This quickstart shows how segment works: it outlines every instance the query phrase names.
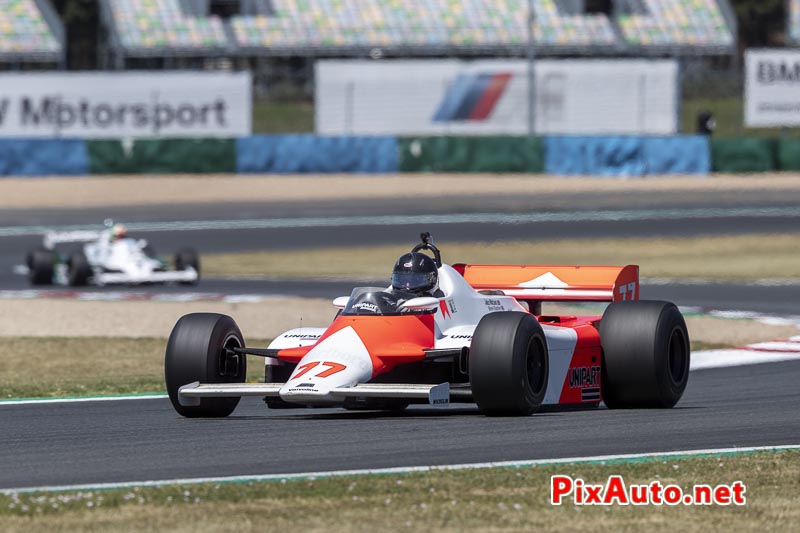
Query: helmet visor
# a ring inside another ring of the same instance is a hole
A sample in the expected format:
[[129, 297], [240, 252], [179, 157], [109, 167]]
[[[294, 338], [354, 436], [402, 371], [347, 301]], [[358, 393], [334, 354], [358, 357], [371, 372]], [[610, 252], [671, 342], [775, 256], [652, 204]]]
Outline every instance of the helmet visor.
[[392, 275], [392, 286], [396, 289], [414, 292], [432, 289], [436, 283], [436, 272], [423, 273], [415, 272], [394, 272]]

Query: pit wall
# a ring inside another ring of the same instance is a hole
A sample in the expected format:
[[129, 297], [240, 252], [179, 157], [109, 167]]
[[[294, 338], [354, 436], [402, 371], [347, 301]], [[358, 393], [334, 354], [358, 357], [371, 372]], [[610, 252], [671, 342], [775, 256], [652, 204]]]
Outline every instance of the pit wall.
[[675, 174], [707, 174], [711, 172], [762, 172], [779, 170], [800, 171], [800, 139], [723, 138], [710, 140], [702, 136], [621, 136], [473, 137], [324, 137], [312, 135], [260, 135], [234, 139], [154, 139], [136, 140], [0, 139], [0, 176], [94, 175], [159, 173], [362, 173], [430, 172], [541, 173], [560, 175], [637, 176]]

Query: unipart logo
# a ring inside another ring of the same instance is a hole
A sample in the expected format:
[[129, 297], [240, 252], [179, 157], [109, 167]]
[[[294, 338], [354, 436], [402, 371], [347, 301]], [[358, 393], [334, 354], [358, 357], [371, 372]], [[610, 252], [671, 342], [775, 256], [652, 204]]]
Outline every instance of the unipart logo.
[[578, 367], [570, 369], [569, 376], [569, 388], [596, 387], [600, 385], [601, 366], [592, 366], [590, 367]]

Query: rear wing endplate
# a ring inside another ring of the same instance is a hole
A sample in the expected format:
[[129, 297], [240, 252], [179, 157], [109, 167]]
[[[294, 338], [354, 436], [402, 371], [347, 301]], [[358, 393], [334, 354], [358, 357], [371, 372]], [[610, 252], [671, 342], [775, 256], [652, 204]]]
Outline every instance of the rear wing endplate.
[[639, 269], [638, 265], [618, 266], [558, 266], [536, 265], [472, 265], [458, 264], [453, 267], [461, 273], [467, 282], [476, 290], [498, 290], [521, 301], [599, 301], [608, 302], [626, 300], [637, 300], [639, 296]]

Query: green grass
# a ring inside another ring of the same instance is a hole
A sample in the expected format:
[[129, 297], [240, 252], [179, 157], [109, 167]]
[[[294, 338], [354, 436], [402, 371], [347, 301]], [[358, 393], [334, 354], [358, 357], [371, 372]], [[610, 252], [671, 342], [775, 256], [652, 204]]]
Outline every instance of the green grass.
[[754, 130], [746, 133], [743, 124], [743, 108], [741, 99], [733, 98], [719, 98], [715, 99], [708, 99], [686, 100], [682, 102], [681, 113], [682, 117], [682, 132], [687, 133], [696, 133], [696, 123], [698, 112], [709, 111], [716, 117], [717, 127], [714, 136], [737, 136], [746, 134], [763, 136], [764, 135], [775, 134], [775, 131], [767, 130]]
[[312, 102], [298, 101], [276, 101], [256, 100], [253, 106], [253, 132], [257, 134], [300, 133], [312, 133], [314, 129], [314, 107]]
[[[728, 236], [672, 238], [637, 238], [569, 239], [554, 241], [517, 241], [452, 243], [448, 245], [445, 260], [455, 258], [462, 262], [495, 264], [608, 265], [640, 264], [642, 277], [731, 280], [800, 278], [800, 233], [752, 234]], [[375, 246], [287, 250], [280, 253], [256, 252], [205, 255], [203, 259], [205, 273], [210, 276], [264, 276], [294, 278], [313, 278], [336, 277], [371, 279], [387, 278], [389, 266], [407, 249], [401, 246]]]
[[[417, 530], [454, 531], [582, 531], [754, 531], [764, 529], [788, 532], [800, 522], [797, 492], [800, 488], [800, 451], [779, 451], [692, 458], [665, 458], [605, 464], [573, 464], [368, 476], [355, 476], [279, 482], [192, 485], [73, 493], [26, 494], [0, 497], [0, 522], [4, 531], [29, 533], [35, 531], [271, 531], [291, 530], [314, 531], [402, 531]], [[559, 507], [550, 506], [550, 475], [563, 474], [584, 479], [588, 483], [604, 483], [610, 474], [621, 474], [627, 483], [648, 483], [658, 479], [663, 485], [676, 484], [686, 489], [699, 482], [713, 486], [741, 480], [746, 486], [746, 506], [667, 507], [645, 506], [577, 507], [570, 501]]]
[[[8, 356], [0, 358], [0, 399], [43, 397], [84, 396], [157, 392], [164, 393], [164, 353], [167, 339], [153, 338], [106, 338], [102, 337], [72, 338], [55, 337], [45, 338], [0, 338], [0, 351], [5, 354], [21, 354], [17, 357]], [[249, 357], [248, 362], [248, 381], [263, 381], [263, 358]], [[266, 346], [270, 341], [253, 340], [251, 346]]]
[[708, 350], [729, 349], [734, 347], [730, 343], [718, 342], [711, 342], [693, 339], [691, 339], [691, 352]]
[[702, 111], [711, 111], [716, 118], [717, 128], [714, 133], [714, 137], [746, 136], [755, 137], [776, 137], [784, 134], [792, 136], [800, 136], [800, 128], [788, 128], [784, 130], [773, 128], [744, 128], [744, 113], [743, 98], [716, 98], [714, 99], [699, 99], [683, 100], [681, 110], [681, 117], [682, 133], [696, 133], [696, 124], [697, 114]]

